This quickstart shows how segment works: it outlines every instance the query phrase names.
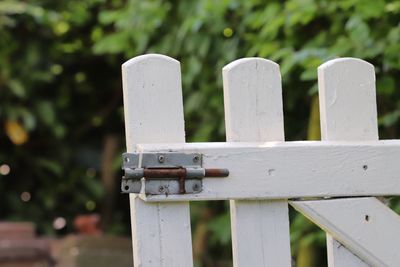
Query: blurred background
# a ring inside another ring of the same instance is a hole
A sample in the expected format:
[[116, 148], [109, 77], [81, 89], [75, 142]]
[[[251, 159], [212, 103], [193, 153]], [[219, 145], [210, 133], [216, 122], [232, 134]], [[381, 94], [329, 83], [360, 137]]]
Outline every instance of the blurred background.
[[[143, 53], [162, 53], [181, 61], [187, 141], [225, 141], [221, 69], [225, 64], [242, 57], [262, 57], [280, 63], [283, 85], [285, 132], [287, 140], [316, 140], [320, 138], [317, 86], [317, 66], [330, 59], [346, 56], [362, 58], [374, 64], [376, 69], [380, 138], [399, 138], [400, 92], [400, 1], [378, 0], [290, 0], [286, 1], [236, 0], [199, 0], [195, 1], [173, 0], [25, 0], [0, 0], [0, 221], [0, 266], [128, 266], [132, 265], [128, 195], [119, 194], [121, 155], [125, 148], [120, 65], [127, 60]], [[229, 202], [191, 202], [192, 228], [196, 266], [231, 266]], [[303, 217], [290, 210], [293, 259], [299, 267], [326, 266], [325, 234]], [[389, 202], [397, 212], [400, 208], [395, 198]]]

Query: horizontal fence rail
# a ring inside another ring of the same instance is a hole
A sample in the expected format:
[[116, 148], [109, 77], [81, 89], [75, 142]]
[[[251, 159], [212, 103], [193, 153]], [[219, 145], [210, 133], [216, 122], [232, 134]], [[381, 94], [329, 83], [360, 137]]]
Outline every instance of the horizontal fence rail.
[[287, 142], [243, 143], [200, 143], [178, 144], [139, 144], [136, 149], [140, 152], [164, 152], [173, 151], [187, 153], [195, 152], [203, 155], [203, 167], [208, 168], [223, 168], [229, 170], [229, 176], [224, 178], [203, 178], [203, 191], [197, 194], [169, 195], [142, 195], [143, 199], [150, 201], [214, 200], [235, 199], [280, 199], [310, 197], [329, 197], [379, 195], [400, 195], [400, 165], [392, 161], [400, 158], [400, 140], [385, 140], [383, 141], [355, 142], [326, 142], [310, 141]]

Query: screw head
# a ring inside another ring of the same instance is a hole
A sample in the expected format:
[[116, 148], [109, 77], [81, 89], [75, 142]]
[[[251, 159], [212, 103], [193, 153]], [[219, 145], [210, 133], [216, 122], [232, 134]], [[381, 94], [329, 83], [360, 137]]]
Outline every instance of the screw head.
[[192, 186], [193, 191], [199, 191], [200, 187], [196, 182], [194, 185], [193, 183], [193, 188]]
[[199, 155], [195, 155], [193, 158], [193, 162], [196, 163], [197, 163], [200, 159]]
[[162, 193], [165, 191], [165, 190], [164, 186], [159, 186], [159, 192]]
[[164, 163], [165, 159], [165, 156], [163, 155], [159, 155], [158, 158], [158, 162], [160, 163]]

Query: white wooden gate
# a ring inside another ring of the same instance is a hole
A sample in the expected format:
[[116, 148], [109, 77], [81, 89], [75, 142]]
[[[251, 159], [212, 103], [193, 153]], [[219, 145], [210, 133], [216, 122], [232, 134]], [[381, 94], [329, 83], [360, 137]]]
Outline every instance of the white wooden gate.
[[278, 267], [291, 266], [288, 203], [327, 232], [328, 262], [330, 267], [358, 266], [400, 266], [400, 217], [374, 197], [400, 194], [400, 140], [378, 141], [374, 66], [364, 61], [352, 58], [344, 58], [332, 60], [320, 66], [318, 70], [322, 141], [284, 142], [281, 78], [278, 64], [271, 61], [259, 58], [248, 58], [236, 60], [223, 68], [223, 78], [227, 143], [185, 143], [180, 65], [178, 61], [163, 55], [150, 54], [133, 58], [122, 65], [127, 150], [140, 158], [136, 167], [140, 167], [146, 153], [199, 153], [203, 168], [222, 168], [230, 170], [227, 178], [203, 178], [198, 193], [170, 194], [168, 190], [179, 183], [176, 179], [160, 182], [160, 194], [148, 194], [152, 189], [149, 179], [129, 180], [121, 190], [130, 191], [134, 187], [138, 194], [130, 194], [134, 259], [135, 266], [193, 267], [189, 201], [198, 200], [230, 200], [232, 233], [233, 264], [237, 267], [259, 266]]

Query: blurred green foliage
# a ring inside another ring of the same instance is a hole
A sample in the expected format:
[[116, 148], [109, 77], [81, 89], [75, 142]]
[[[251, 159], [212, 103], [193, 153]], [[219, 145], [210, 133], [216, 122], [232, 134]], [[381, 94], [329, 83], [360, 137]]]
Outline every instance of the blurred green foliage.
[[[59, 215], [67, 218], [68, 225], [63, 231], [70, 232], [72, 219], [76, 214], [100, 210], [104, 189], [100, 179], [100, 161], [105, 135], [116, 135], [123, 142], [124, 129], [120, 75], [120, 65], [129, 58], [146, 53], [166, 54], [181, 61], [187, 137], [188, 141], [223, 141], [224, 135], [221, 67], [238, 58], [258, 56], [276, 61], [281, 67], [284, 95], [285, 130], [287, 140], [306, 139], [312, 96], [317, 93], [316, 68], [329, 59], [346, 56], [362, 58], [374, 64], [376, 69], [380, 133], [381, 138], [398, 138], [400, 111], [400, 25], [400, 2], [380, 0], [303, 0], [271, 1], [205, 0], [192, 1], [174, 0], [65, 0], [61, 1], [41, 0], [20, 1], [4, 0], [0, 2], [0, 131], [0, 163], [11, 167], [10, 174], [0, 175], [0, 219], [31, 220], [37, 223], [41, 233], [55, 233], [51, 221]], [[227, 203], [193, 205], [194, 229], [201, 219], [200, 210], [207, 208], [217, 212], [206, 223], [213, 234], [211, 243], [229, 252], [229, 217], [227, 213]], [[321, 247], [324, 241], [323, 234], [308, 227], [304, 217], [295, 216], [292, 226], [293, 250], [297, 252], [300, 238]], [[118, 233], [129, 233], [129, 210], [126, 196], [117, 196], [117, 202], [114, 206], [113, 223], [107, 231]], [[113, 164], [117, 178], [120, 161], [117, 156]], [[21, 198], [23, 192], [29, 192], [29, 201], [24, 202]], [[118, 153], [125, 149], [122, 144]]]

